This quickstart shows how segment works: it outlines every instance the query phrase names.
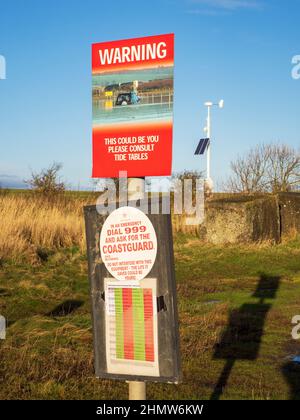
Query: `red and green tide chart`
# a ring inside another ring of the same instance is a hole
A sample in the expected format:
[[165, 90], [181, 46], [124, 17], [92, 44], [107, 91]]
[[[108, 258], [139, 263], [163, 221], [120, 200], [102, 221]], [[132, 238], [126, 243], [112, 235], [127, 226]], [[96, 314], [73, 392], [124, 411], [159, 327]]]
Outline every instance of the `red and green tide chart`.
[[141, 211], [132, 207], [123, 207], [114, 211], [106, 220], [102, 229], [100, 240], [101, 257], [109, 272], [114, 273], [114, 278], [106, 278], [104, 283], [106, 308], [105, 319], [107, 373], [149, 376], [159, 376], [158, 349], [157, 304], [156, 295], [157, 279], [146, 278], [155, 261], [157, 249], [157, 241], [155, 231], [148, 217]]
[[158, 354], [157, 331], [156, 283], [156, 279], [144, 279], [140, 287], [133, 284], [118, 284], [118, 282], [105, 279], [106, 308], [106, 349], [107, 369], [108, 373], [128, 374], [132, 375], [153, 376], [159, 376]]

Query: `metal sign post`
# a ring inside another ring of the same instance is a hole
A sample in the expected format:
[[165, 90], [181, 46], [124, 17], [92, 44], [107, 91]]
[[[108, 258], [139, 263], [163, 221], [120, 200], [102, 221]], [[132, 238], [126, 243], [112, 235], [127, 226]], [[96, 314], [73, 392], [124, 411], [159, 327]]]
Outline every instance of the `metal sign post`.
[[[145, 178], [128, 178], [128, 201], [135, 200], [143, 200], [145, 197]], [[129, 381], [129, 400], [146, 400], [146, 382], [134, 381]]]
[[146, 400], [146, 382], [130, 381], [129, 382], [129, 400]]
[[207, 167], [206, 180], [206, 184], [207, 188], [211, 191], [213, 191], [213, 181], [211, 177], [211, 108], [214, 106], [218, 106], [221, 110], [224, 106], [224, 100], [220, 100], [217, 104], [210, 101], [205, 102], [205, 104], [204, 104], [207, 108], [207, 122], [206, 127], [203, 129], [206, 133], [209, 140], [207, 144], [206, 151], [207, 149]]
[[128, 178], [128, 193], [117, 199], [113, 193], [113, 202], [109, 209], [102, 206], [88, 206], [84, 208], [91, 293], [96, 377], [101, 378], [123, 380], [129, 383], [129, 399], [146, 399], [146, 382], [178, 383], [180, 377], [179, 340], [171, 214], [149, 214], [153, 205], [145, 194], [145, 176], [170, 176], [172, 171], [174, 34], [163, 35], [92, 44], [93, 118], [93, 178], [115, 178], [125, 171]]

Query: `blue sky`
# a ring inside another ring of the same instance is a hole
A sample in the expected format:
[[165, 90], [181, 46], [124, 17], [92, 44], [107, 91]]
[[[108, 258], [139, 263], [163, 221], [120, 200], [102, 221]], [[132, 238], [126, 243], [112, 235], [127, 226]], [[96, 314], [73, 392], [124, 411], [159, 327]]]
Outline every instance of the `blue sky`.
[[64, 0], [30, 0], [8, 1], [2, 0], [0, 8], [0, 54], [5, 57], [7, 65], [7, 79], [0, 82], [0, 176], [4, 174], [27, 178], [31, 169], [39, 170], [55, 160], [64, 163], [63, 176], [74, 185], [88, 186], [91, 173], [91, 84], [90, 43], [175, 32], [175, 93], [173, 170], [205, 168], [204, 159], [193, 155], [198, 140], [203, 134], [206, 115], [203, 101], [225, 99], [225, 109], [213, 111], [212, 176], [220, 184], [228, 174], [230, 161], [260, 142], [282, 141], [296, 148], [300, 143], [299, 129], [300, 81], [291, 78], [292, 57], [300, 53], [300, 31], [299, 27], [300, 1], [234, 0], [154, 0], [142, 2], [133, 0], [124, 1]]

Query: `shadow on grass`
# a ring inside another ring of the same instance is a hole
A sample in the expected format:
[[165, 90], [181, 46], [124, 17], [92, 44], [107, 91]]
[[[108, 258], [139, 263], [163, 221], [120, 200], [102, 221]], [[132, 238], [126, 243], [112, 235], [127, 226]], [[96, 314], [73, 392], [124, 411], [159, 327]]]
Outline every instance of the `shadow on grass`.
[[5, 288], [0, 288], [0, 296], [9, 296], [10, 294], [9, 290]]
[[258, 358], [266, 318], [272, 306], [271, 304], [265, 303], [265, 299], [275, 299], [277, 291], [279, 287], [280, 277], [272, 277], [262, 274], [259, 281], [256, 289], [252, 297], [260, 299], [255, 303], [244, 304], [238, 309], [231, 311], [228, 325], [220, 341], [215, 348], [214, 359], [221, 359], [226, 360], [225, 365], [211, 396], [211, 400], [218, 400], [222, 395], [223, 391], [226, 386], [236, 360], [248, 360], [253, 361]]
[[52, 309], [49, 313], [45, 314], [45, 316], [52, 317], [63, 317], [68, 315], [72, 313], [76, 310], [83, 305], [84, 302], [79, 300], [68, 300], [56, 306], [53, 310]]
[[300, 365], [291, 361], [282, 366], [282, 371], [283, 375], [285, 378], [290, 387], [290, 400], [300, 400]]

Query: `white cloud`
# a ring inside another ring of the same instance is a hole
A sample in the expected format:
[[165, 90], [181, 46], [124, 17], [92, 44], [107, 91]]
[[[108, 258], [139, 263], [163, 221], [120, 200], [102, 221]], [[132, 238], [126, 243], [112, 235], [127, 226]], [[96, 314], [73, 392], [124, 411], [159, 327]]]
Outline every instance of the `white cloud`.
[[187, 13], [197, 15], [211, 16], [228, 15], [228, 11], [224, 10], [210, 9], [203, 8], [201, 9], [193, 9], [187, 10]]
[[262, 8], [262, 2], [258, 0], [193, 0], [190, 2], [198, 6], [203, 6], [207, 10], [217, 10], [234, 11], [241, 9], [248, 9], [257, 10]]

